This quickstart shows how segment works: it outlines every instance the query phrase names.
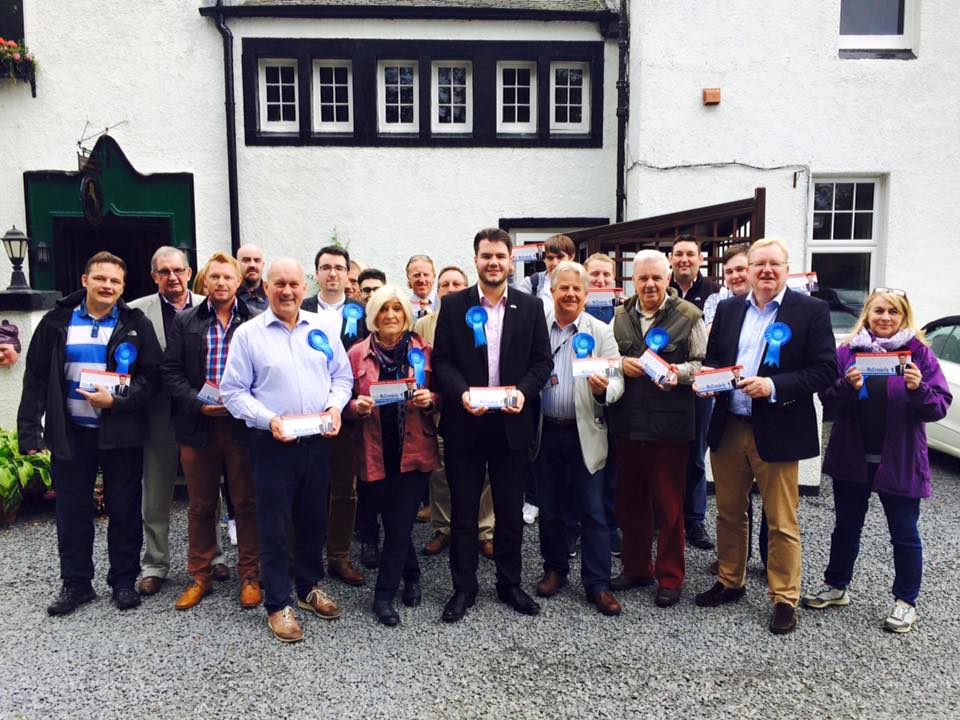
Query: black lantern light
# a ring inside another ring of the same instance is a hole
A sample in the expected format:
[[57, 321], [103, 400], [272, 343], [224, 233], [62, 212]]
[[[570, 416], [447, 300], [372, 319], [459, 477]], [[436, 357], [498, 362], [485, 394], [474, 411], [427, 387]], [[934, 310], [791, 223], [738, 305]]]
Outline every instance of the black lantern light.
[[28, 290], [29, 286], [22, 268], [23, 261], [28, 251], [29, 245], [29, 238], [14, 226], [2, 236], [2, 242], [6, 253], [13, 267], [9, 291]]

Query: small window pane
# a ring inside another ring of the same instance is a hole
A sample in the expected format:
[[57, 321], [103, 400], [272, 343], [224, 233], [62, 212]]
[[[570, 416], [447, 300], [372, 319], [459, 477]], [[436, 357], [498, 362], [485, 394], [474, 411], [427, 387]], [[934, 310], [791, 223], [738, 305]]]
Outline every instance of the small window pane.
[[396, 104], [399, 99], [399, 92], [397, 87], [388, 85], [385, 89], [386, 102], [390, 104]]
[[441, 123], [451, 123], [450, 105], [441, 105], [438, 109], [438, 121]]
[[346, 86], [337, 86], [335, 89], [335, 101], [338, 103], [346, 103], [348, 99], [348, 91]]
[[280, 101], [280, 85], [266, 85], [266, 97], [268, 102], [272, 103]]
[[267, 108], [267, 120], [271, 122], [280, 121], [281, 117], [280, 105], [269, 105]]
[[334, 114], [333, 107], [329, 105], [321, 106], [321, 122], [332, 122], [334, 119]]
[[385, 84], [390, 85], [395, 85], [398, 83], [399, 73], [399, 69], [394, 66], [389, 66], [384, 69]]
[[517, 103], [527, 105], [530, 103], [530, 89], [527, 87], [521, 87], [516, 91]]
[[284, 84], [294, 83], [294, 67], [285, 66], [280, 68], [281, 75], [281, 79]]
[[521, 85], [530, 86], [530, 74], [531, 72], [529, 68], [523, 69], [517, 69], [517, 84]]
[[457, 105], [453, 107], [453, 122], [462, 124], [466, 122], [466, 107]]
[[568, 90], [565, 88], [556, 88], [556, 97], [555, 102], [558, 104], [564, 104], [564, 105], [568, 103]]
[[582, 108], [578, 106], [571, 106], [569, 111], [570, 123], [578, 123], [582, 122]]
[[505, 68], [503, 70], [503, 85], [512, 85], [516, 84], [517, 78], [517, 69]]
[[346, 84], [348, 77], [348, 72], [346, 67], [336, 67], [334, 70], [336, 82], [338, 84]]
[[400, 115], [402, 123], [412, 123], [414, 120], [414, 113], [412, 105], [402, 105]]
[[569, 81], [569, 71], [566, 69], [556, 69], [556, 84], [561, 85], [568, 85]]
[[349, 122], [349, 108], [345, 105], [337, 105], [336, 108], [336, 122]]
[[458, 104], [465, 104], [466, 100], [466, 91], [465, 87], [454, 86], [452, 99], [453, 103]]
[[831, 215], [828, 213], [814, 213], [813, 226], [813, 239], [830, 239], [831, 235]]
[[846, 212], [835, 213], [834, 218], [833, 238], [839, 240], [850, 239], [852, 236], [852, 213]]
[[555, 109], [555, 122], [564, 123], [568, 122], [568, 117], [567, 106], [558, 105]]
[[386, 122], [391, 123], [395, 123], [399, 122], [399, 110], [398, 106], [394, 105], [387, 105], [385, 109], [385, 116]]
[[286, 104], [282, 106], [282, 117], [283, 121], [296, 121], [295, 105], [286, 105]]
[[282, 101], [286, 103], [291, 103], [295, 101], [295, 91], [293, 85], [282, 85]]
[[319, 69], [319, 79], [322, 84], [332, 84], [333, 80], [333, 68], [329, 67], [324, 67]]
[[530, 111], [529, 106], [521, 106], [517, 108], [517, 122], [522, 123], [526, 123], [530, 122]]
[[869, 253], [813, 253], [812, 257], [811, 270], [817, 273], [819, 289], [812, 294], [828, 302], [834, 331], [849, 330], [855, 324], [870, 289], [870, 265], [871, 257]]
[[404, 104], [409, 104], [413, 103], [413, 90], [412, 86], [404, 86], [400, 88], [400, 102]]
[[815, 210], [829, 211], [832, 210], [833, 194], [833, 183], [815, 183], [814, 206]]
[[503, 91], [503, 102], [506, 104], [515, 104], [517, 101], [517, 91], [513, 88], [507, 88], [505, 87]]
[[329, 86], [321, 86], [320, 91], [320, 99], [322, 103], [329, 103], [333, 102], [333, 87]]
[[840, 35], [903, 35], [904, 13], [904, 0], [841, 0]]
[[465, 68], [461, 67], [454, 68], [452, 73], [453, 83], [456, 85], [466, 85], [466, 72]]
[[874, 201], [874, 183], [856, 183], [856, 210], [872, 210]]
[[275, 84], [279, 82], [279, 68], [275, 66], [268, 66], [265, 70], [266, 81], [269, 83], [273, 83]]
[[571, 104], [575, 104], [579, 105], [582, 104], [582, 88], [571, 88], [569, 95], [569, 101]]
[[835, 210], [853, 210], [853, 199], [854, 183], [837, 183], [835, 191]]
[[570, 86], [582, 86], [583, 76], [583, 71], [579, 69], [571, 69], [569, 72]]
[[872, 225], [873, 217], [872, 213], [855, 213], [854, 226], [854, 239], [872, 239]]
[[451, 69], [448, 67], [440, 67], [438, 70], [438, 80], [439, 84], [444, 85], [450, 85]]
[[400, 82], [405, 85], [413, 85], [413, 68], [408, 66], [400, 67]]
[[512, 123], [516, 121], [516, 112], [515, 107], [509, 105], [502, 107], [502, 121]]

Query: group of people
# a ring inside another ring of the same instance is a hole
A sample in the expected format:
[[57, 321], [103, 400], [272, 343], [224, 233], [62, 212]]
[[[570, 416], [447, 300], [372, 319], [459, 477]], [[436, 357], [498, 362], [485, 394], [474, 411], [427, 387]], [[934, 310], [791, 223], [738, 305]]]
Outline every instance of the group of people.
[[[814, 393], [836, 421], [823, 468], [833, 478], [837, 518], [825, 588], [803, 600], [810, 609], [846, 604], [868, 497], [875, 490], [884, 503], [895, 551], [894, 606], [884, 625], [899, 632], [913, 625], [923, 559], [917, 525], [920, 499], [931, 492], [923, 424], [943, 417], [952, 397], [901, 290], [880, 288], [870, 294], [854, 332], [837, 348], [826, 303], [787, 288], [788, 249], [780, 239], [764, 239], [725, 251], [723, 289], [701, 274], [702, 252], [695, 236], [679, 235], [669, 253], [643, 249], [632, 260], [633, 295], [624, 302], [591, 302], [591, 291], [613, 289], [617, 275], [613, 258], [597, 253], [579, 265], [571, 238], [555, 235], [544, 244], [546, 270], [514, 282], [511, 235], [490, 227], [473, 238], [476, 285], [455, 265], [436, 270], [431, 258], [417, 254], [408, 262], [406, 287], [388, 283], [384, 272], [360, 266], [338, 245], [320, 248], [313, 265], [320, 292], [307, 297], [307, 277], [298, 260], [277, 257], [265, 273], [263, 253], [253, 245], [209, 257], [194, 295], [188, 259], [175, 247], [157, 249], [150, 267], [159, 292], [128, 304], [123, 299], [125, 261], [104, 251], [89, 258], [78, 291], [62, 299], [40, 322], [27, 351], [18, 426], [22, 452], [51, 449], [62, 588], [47, 612], [66, 615], [94, 597], [92, 486], [101, 470], [109, 524], [107, 581], [121, 610], [161, 591], [170, 569], [169, 516], [179, 462], [189, 495], [187, 567], [192, 580], [175, 601], [179, 610], [194, 608], [230, 573], [218, 538], [218, 507], [223, 480], [236, 525], [240, 606], [265, 606], [268, 628], [284, 643], [304, 637], [294, 607], [330, 620], [342, 612], [322, 580], [327, 574], [353, 586], [367, 581], [349, 554], [355, 530], [361, 541], [361, 564], [378, 569], [371, 607], [380, 624], [398, 625], [397, 595], [406, 607], [421, 604], [420, 568], [411, 530], [426, 499], [435, 532], [422, 551], [433, 555], [449, 547], [453, 591], [441, 614], [445, 622], [458, 622], [477, 601], [479, 555], [493, 558], [498, 599], [520, 614], [537, 615], [541, 606], [520, 587], [524, 514], [536, 503], [543, 571], [535, 593], [545, 599], [563, 591], [579, 535], [582, 586], [588, 600], [605, 616], [622, 612], [615, 593], [656, 584], [655, 605], [666, 609], [680, 601], [686, 577], [685, 545], [713, 549], [705, 524], [707, 447], [717, 490], [716, 582], [694, 598], [702, 608], [738, 601], [745, 592], [751, 488], [759, 487], [767, 529], [766, 573], [773, 607], [769, 628], [778, 635], [794, 630], [800, 593], [798, 461], [820, 454]], [[857, 369], [856, 353], [900, 350], [912, 358], [899, 375], [866, 377]], [[737, 368], [730, 390], [697, 394], [692, 387], [699, 372], [718, 368]], [[92, 381], [100, 372], [124, 376], [124, 393]], [[618, 554], [623, 570], [612, 578], [612, 556]], [[650, 372], [651, 357], [670, 372]]]

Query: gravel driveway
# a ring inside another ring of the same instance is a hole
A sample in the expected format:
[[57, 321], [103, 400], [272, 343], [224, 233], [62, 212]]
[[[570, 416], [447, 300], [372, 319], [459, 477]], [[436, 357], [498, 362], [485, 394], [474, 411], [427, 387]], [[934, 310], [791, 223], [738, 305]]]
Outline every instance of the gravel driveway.
[[[573, 718], [801, 718], [960, 717], [960, 461], [934, 454], [934, 497], [923, 504], [921, 520], [926, 570], [915, 631], [899, 637], [879, 629], [891, 603], [892, 554], [880, 503], [873, 497], [848, 607], [817, 612], [801, 609], [796, 633], [776, 638], [766, 630], [770, 609], [756, 552], [748, 573], [748, 594], [739, 604], [710, 610], [694, 607], [691, 596], [713, 583], [706, 571], [714, 553], [687, 549], [687, 587], [678, 607], [656, 609], [651, 588], [619, 594], [625, 610], [619, 618], [603, 618], [584, 600], [578, 580], [544, 605], [539, 618], [520, 617], [495, 600], [493, 564], [481, 559], [481, 596], [465, 620], [451, 626], [440, 623], [439, 614], [451, 588], [446, 555], [423, 559], [424, 605], [413, 610], [401, 607], [402, 625], [394, 629], [379, 627], [369, 609], [372, 581], [359, 590], [328, 580], [325, 586], [345, 609], [342, 619], [330, 623], [301, 614], [306, 640], [290, 647], [276, 642], [266, 628], [263, 610], [242, 611], [236, 602], [237, 580], [222, 584], [194, 610], [177, 613], [172, 604], [186, 582], [186, 505], [178, 501], [171, 533], [180, 539], [170, 582], [139, 609], [122, 614], [113, 607], [105, 583], [106, 523], [97, 525], [98, 600], [63, 618], [49, 618], [44, 610], [58, 587], [55, 525], [52, 516], [33, 515], [0, 532], [0, 606], [4, 611], [0, 635], [0, 718], [187, 718]], [[833, 515], [829, 480], [821, 496], [801, 500], [805, 593], [819, 584], [827, 558]], [[525, 536], [524, 586], [531, 592], [540, 572], [536, 525]], [[427, 526], [416, 527], [418, 547], [430, 536]]]

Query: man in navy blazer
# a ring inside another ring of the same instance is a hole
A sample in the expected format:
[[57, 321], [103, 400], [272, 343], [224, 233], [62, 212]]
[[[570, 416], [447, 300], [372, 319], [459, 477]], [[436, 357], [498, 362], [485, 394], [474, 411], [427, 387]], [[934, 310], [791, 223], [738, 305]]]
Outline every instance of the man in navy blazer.
[[819, 455], [819, 435], [812, 395], [827, 387], [836, 376], [835, 344], [827, 303], [787, 289], [788, 251], [782, 239], [758, 239], [748, 251], [750, 294], [724, 299], [717, 307], [703, 367], [744, 366], [738, 389], [718, 394], [707, 436], [716, 488], [718, 573], [715, 585], [695, 598], [696, 605], [710, 607], [738, 600], [743, 596], [749, 533], [747, 514], [750, 488], [756, 479], [769, 523], [768, 586], [774, 609], [769, 628], [775, 634], [790, 633], [796, 625], [795, 609], [799, 599], [801, 568], [800, 534], [797, 521], [798, 487], [798, 461]]
[[[432, 368], [444, 401], [440, 427], [446, 450], [446, 467], [451, 493], [451, 533], [450, 562], [455, 592], [443, 611], [443, 621], [457, 622], [474, 603], [478, 589], [476, 537], [480, 495], [486, 470], [489, 474], [497, 525], [494, 546], [498, 598], [522, 614], [536, 615], [540, 607], [520, 589], [523, 491], [530, 445], [534, 434], [534, 422], [528, 402], [535, 399], [548, 380], [553, 365], [542, 306], [538, 299], [507, 285], [513, 243], [508, 233], [496, 228], [481, 230], [473, 240], [479, 284], [444, 297], [437, 322]], [[516, 386], [515, 403], [501, 410], [486, 410], [469, 404], [469, 387]], [[481, 307], [488, 318], [483, 328], [486, 344], [475, 345], [475, 330], [467, 321], [468, 310]]]

